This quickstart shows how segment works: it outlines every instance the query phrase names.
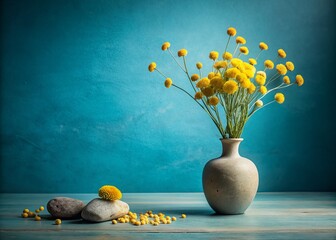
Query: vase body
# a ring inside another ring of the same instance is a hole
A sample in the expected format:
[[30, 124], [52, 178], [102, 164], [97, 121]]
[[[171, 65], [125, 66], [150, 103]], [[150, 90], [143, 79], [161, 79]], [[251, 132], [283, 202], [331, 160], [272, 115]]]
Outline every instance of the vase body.
[[232, 138], [230, 139], [221, 139], [223, 150], [221, 157], [208, 161], [203, 170], [203, 176], [202, 178], [204, 194], [209, 204], [214, 211], [219, 214], [243, 214], [255, 197], [258, 187], [259, 180], [257, 168], [253, 162], [246, 158], [239, 156], [239, 144], [244, 139], [238, 138]]

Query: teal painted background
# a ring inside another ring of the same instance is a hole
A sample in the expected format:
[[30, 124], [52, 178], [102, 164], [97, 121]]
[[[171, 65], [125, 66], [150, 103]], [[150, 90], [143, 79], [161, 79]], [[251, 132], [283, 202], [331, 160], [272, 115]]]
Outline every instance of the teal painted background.
[[306, 82], [302, 88], [292, 87], [286, 91], [286, 102], [282, 105], [275, 104], [259, 113], [247, 124], [240, 154], [253, 160], [259, 169], [260, 179], [259, 191], [336, 191], [334, 146], [335, 130], [335, 79], [334, 75], [335, 41], [335, 1], [296, 0], [276, 1], [259, 0], [255, 1], [159, 1], [47, 0], [36, 0], [16, 1], [4, 0], [1, 5], [1, 192], [95, 192], [102, 184], [116, 184], [123, 192], [149, 192], [202, 191], [201, 174], [206, 161], [219, 155], [221, 151], [218, 132], [206, 114], [184, 95], [173, 89], [165, 89], [160, 75], [148, 73], [147, 66], [152, 61], [156, 61], [180, 85], [188, 87], [186, 79], [166, 53], [159, 50], [163, 41], [170, 41], [173, 49], [187, 48], [189, 66], [200, 60], [209, 68], [208, 52], [215, 49], [222, 52], [227, 39], [226, 28], [234, 25], [238, 30], [238, 34], [246, 38], [252, 56], [256, 55], [258, 43], [265, 40], [271, 49], [261, 59], [274, 57], [278, 48], [283, 47], [287, 52], [288, 58], [295, 62], [297, 71], [304, 75]]

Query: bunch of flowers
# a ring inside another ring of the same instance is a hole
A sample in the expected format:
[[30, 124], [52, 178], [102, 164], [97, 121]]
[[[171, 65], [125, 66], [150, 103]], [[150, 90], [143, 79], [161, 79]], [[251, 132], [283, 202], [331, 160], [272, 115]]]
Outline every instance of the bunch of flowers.
[[[209, 57], [212, 62], [212, 70], [207, 74], [203, 74], [203, 66], [201, 62], [196, 62], [196, 73], [190, 74], [187, 66], [186, 59], [188, 52], [186, 49], [182, 49], [177, 52], [177, 56], [182, 59], [181, 63], [173, 54], [171, 50], [171, 44], [168, 42], [163, 43], [162, 50], [168, 52], [175, 62], [187, 76], [193, 90], [193, 94], [175, 84], [172, 80], [159, 70], [155, 61], [149, 64], [148, 69], [151, 73], [155, 71], [165, 78], [164, 86], [168, 88], [173, 87], [184, 92], [196, 102], [210, 117], [218, 129], [223, 138], [239, 138], [243, 131], [245, 125], [252, 115], [261, 109], [275, 102], [282, 104], [285, 100], [285, 95], [277, 90], [289, 87], [293, 85], [302, 86], [304, 82], [302, 75], [296, 75], [293, 83], [287, 73], [294, 71], [294, 64], [290, 61], [279, 62], [286, 58], [286, 52], [282, 49], [278, 49], [276, 59], [271, 60], [267, 59], [261, 65], [261, 70], [257, 72], [258, 59], [263, 51], [268, 50], [268, 46], [265, 42], [260, 42], [259, 47], [260, 51], [255, 58], [246, 58], [249, 53], [245, 38], [238, 36], [235, 39], [235, 46], [232, 52], [227, 51], [231, 40], [235, 37], [237, 32], [235, 28], [231, 27], [227, 29], [228, 39], [221, 59], [219, 59], [219, 52], [213, 51], [209, 52]], [[271, 93], [275, 93], [274, 98], [264, 104], [262, 98]], [[226, 126], [224, 127], [221, 117], [224, 113], [226, 120]], [[248, 61], [244, 61], [245, 57]]]

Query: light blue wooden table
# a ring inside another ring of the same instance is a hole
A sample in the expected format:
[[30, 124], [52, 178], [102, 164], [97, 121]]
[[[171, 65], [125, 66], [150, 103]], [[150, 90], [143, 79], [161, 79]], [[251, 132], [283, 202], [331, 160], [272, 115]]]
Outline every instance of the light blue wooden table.
[[86, 203], [98, 196], [94, 194], [0, 194], [0, 235], [1, 239], [117, 239], [255, 239], [336, 239], [336, 193], [259, 193], [251, 206], [244, 215], [224, 216], [215, 215], [208, 205], [202, 193], [143, 193], [139, 194], [125, 193], [122, 199], [130, 205], [131, 211], [139, 213], [151, 210], [179, 217], [183, 213], [188, 214], [186, 219], [179, 218], [170, 225], [151, 226], [153, 225], [135, 226], [128, 224], [121, 224], [113, 225], [109, 222], [89, 224], [79, 220], [64, 220], [61, 226], [53, 225], [54, 221], [48, 218], [48, 213], [45, 209], [42, 215], [42, 220], [38, 222], [31, 219], [25, 219], [20, 216], [24, 208], [35, 209], [41, 205], [45, 206], [49, 199], [59, 196], [65, 196], [80, 199]]

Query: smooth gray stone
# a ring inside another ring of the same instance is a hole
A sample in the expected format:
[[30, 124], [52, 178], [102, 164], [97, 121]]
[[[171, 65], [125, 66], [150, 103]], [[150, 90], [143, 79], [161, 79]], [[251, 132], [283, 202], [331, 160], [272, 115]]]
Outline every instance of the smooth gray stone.
[[82, 211], [81, 215], [84, 220], [95, 222], [100, 222], [107, 221], [121, 217], [125, 215], [129, 212], [129, 206], [128, 204], [124, 202], [119, 200], [111, 201], [105, 200], [98, 198], [97, 198], [90, 201]]
[[58, 197], [53, 199], [52, 199], [48, 202], [47, 207], [48, 212], [54, 217], [56, 218], [65, 219], [71, 219], [80, 218], [80, 214], [85, 205], [82, 201], [76, 199], [64, 197]]

